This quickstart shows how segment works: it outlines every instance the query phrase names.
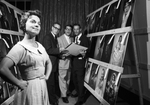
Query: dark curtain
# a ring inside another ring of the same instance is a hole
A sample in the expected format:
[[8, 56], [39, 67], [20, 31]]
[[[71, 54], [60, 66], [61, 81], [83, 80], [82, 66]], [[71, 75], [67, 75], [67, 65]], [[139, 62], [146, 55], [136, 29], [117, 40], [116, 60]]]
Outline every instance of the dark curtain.
[[38, 41], [42, 43], [43, 37], [51, 30], [51, 26], [52, 26], [54, 22], [59, 22], [61, 24], [62, 28], [60, 35], [63, 34], [63, 27], [67, 24], [72, 24], [77, 23], [81, 24], [83, 30], [84, 30], [86, 23], [86, 16], [90, 13], [94, 11], [107, 3], [112, 0], [32, 0], [31, 3], [31, 9], [37, 9], [41, 11], [42, 12], [42, 16], [41, 20], [42, 24], [41, 28], [41, 32], [37, 39], [38, 39]]

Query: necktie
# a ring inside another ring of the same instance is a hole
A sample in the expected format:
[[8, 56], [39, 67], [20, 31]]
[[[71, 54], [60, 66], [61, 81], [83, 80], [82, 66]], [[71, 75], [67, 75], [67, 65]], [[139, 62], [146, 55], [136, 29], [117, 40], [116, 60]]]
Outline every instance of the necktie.
[[78, 44], [78, 36], [76, 36], [75, 39], [75, 43]]
[[56, 44], [58, 44], [56, 35], [54, 38]]

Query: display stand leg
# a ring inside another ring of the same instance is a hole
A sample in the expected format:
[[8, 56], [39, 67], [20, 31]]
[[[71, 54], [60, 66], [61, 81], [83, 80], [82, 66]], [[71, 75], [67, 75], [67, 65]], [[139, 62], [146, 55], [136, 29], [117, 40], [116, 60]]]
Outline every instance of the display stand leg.
[[[138, 59], [136, 46], [135, 41], [134, 33], [131, 34], [131, 35], [133, 47], [134, 55], [135, 61], [135, 65], [137, 73], [138, 74], [140, 75], [139, 66]], [[137, 78], [138, 80], [139, 94], [140, 101], [140, 105], [143, 105], [143, 98], [141, 84], [141, 78], [139, 77]]]
[[133, 47], [133, 50], [135, 62], [136, 73], [138, 74], [128, 74], [122, 75], [121, 79], [122, 77], [122, 79], [125, 78], [133, 78], [131, 79], [136, 78], [137, 78], [139, 90], [139, 95], [140, 105], [144, 105], [143, 102], [143, 98], [141, 84], [141, 77], [140, 79], [141, 76], [140, 75], [139, 66], [137, 52], [135, 41], [134, 33], [132, 31], [131, 38], [131, 39]]

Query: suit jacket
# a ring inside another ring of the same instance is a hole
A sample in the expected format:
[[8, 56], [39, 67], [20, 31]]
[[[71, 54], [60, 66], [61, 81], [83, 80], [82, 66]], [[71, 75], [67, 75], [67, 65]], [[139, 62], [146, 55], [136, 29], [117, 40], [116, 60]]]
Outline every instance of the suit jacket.
[[[88, 49], [87, 52], [84, 58], [80, 59], [82, 56], [83, 55], [73, 56], [73, 68], [76, 69], [81, 69], [85, 68], [85, 65], [86, 59], [88, 56]], [[82, 34], [80, 38], [79, 37], [80, 43], [79, 45], [86, 47], [88, 47], [89, 49], [90, 43], [90, 42], [86, 35]]]
[[52, 63], [52, 72], [56, 72], [58, 69], [58, 64], [60, 52], [59, 49], [57, 39], [54, 39], [54, 38], [51, 32], [45, 36], [43, 41], [43, 45], [45, 48], [49, 56]]
[[[60, 59], [59, 62], [59, 69], [69, 69], [70, 67], [70, 57], [68, 57], [64, 59]], [[68, 43], [66, 38], [64, 34], [62, 36], [58, 37], [58, 43], [60, 48], [65, 48], [71, 43]], [[72, 43], [71, 39], [70, 40]]]

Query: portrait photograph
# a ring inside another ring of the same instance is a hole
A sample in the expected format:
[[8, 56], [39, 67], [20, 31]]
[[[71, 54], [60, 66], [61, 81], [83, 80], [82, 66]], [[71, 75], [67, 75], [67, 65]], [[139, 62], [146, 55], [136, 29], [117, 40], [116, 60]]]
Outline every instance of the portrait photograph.
[[108, 63], [109, 63], [111, 55], [113, 43], [114, 37], [114, 35], [112, 34], [108, 35], [105, 35], [104, 39], [103, 40], [104, 42], [102, 43], [104, 43], [102, 55], [100, 62], [101, 61]]
[[87, 18], [86, 23], [87, 21], [87, 33], [91, 33], [94, 32], [94, 28], [95, 20], [96, 16], [95, 18], [95, 14], [92, 15], [88, 17]]
[[114, 29], [118, 27], [118, 23], [120, 8], [119, 7], [120, 3], [117, 1], [113, 3], [112, 3], [109, 8], [108, 11], [108, 22], [107, 27], [110, 31], [110, 29]]
[[[131, 26], [133, 14], [133, 9], [134, 1], [136, 0], [121, 0], [117, 2], [116, 2], [111, 5], [110, 10], [114, 12], [110, 12], [113, 14], [111, 15], [110, 16], [110, 20], [108, 25], [110, 26], [111, 24], [111, 27], [109, 28], [119, 28]], [[113, 15], [115, 12], [115, 16]], [[115, 27], [114, 26], [115, 24]]]
[[104, 99], [111, 105], [115, 105], [115, 101], [117, 100], [117, 96], [119, 85], [118, 84], [120, 83], [119, 79], [120, 81], [120, 77], [121, 77], [119, 72], [109, 69], [108, 73], [108, 77], [107, 77], [105, 90], [104, 95]]
[[93, 63], [91, 69], [90, 76], [88, 84], [94, 91], [95, 89], [95, 88], [98, 76], [99, 68], [98, 64]]
[[106, 83], [107, 75], [108, 70], [107, 67], [101, 66], [100, 65], [99, 70], [98, 77], [95, 90], [96, 94], [100, 97], [103, 97]]
[[113, 46], [110, 60], [110, 64], [117, 65], [115, 66], [120, 66], [120, 68], [123, 64], [125, 53], [128, 39], [129, 33], [118, 33], [120, 34], [115, 34], [115, 36]]
[[97, 60], [101, 60], [103, 50], [104, 44], [104, 40], [103, 42], [104, 35], [102, 36], [98, 36], [96, 42], [95, 50], [94, 53], [94, 57], [93, 58]]
[[86, 65], [85, 78], [84, 80], [87, 84], [89, 81], [89, 80], [91, 69], [92, 63], [88, 61], [87, 65]]

